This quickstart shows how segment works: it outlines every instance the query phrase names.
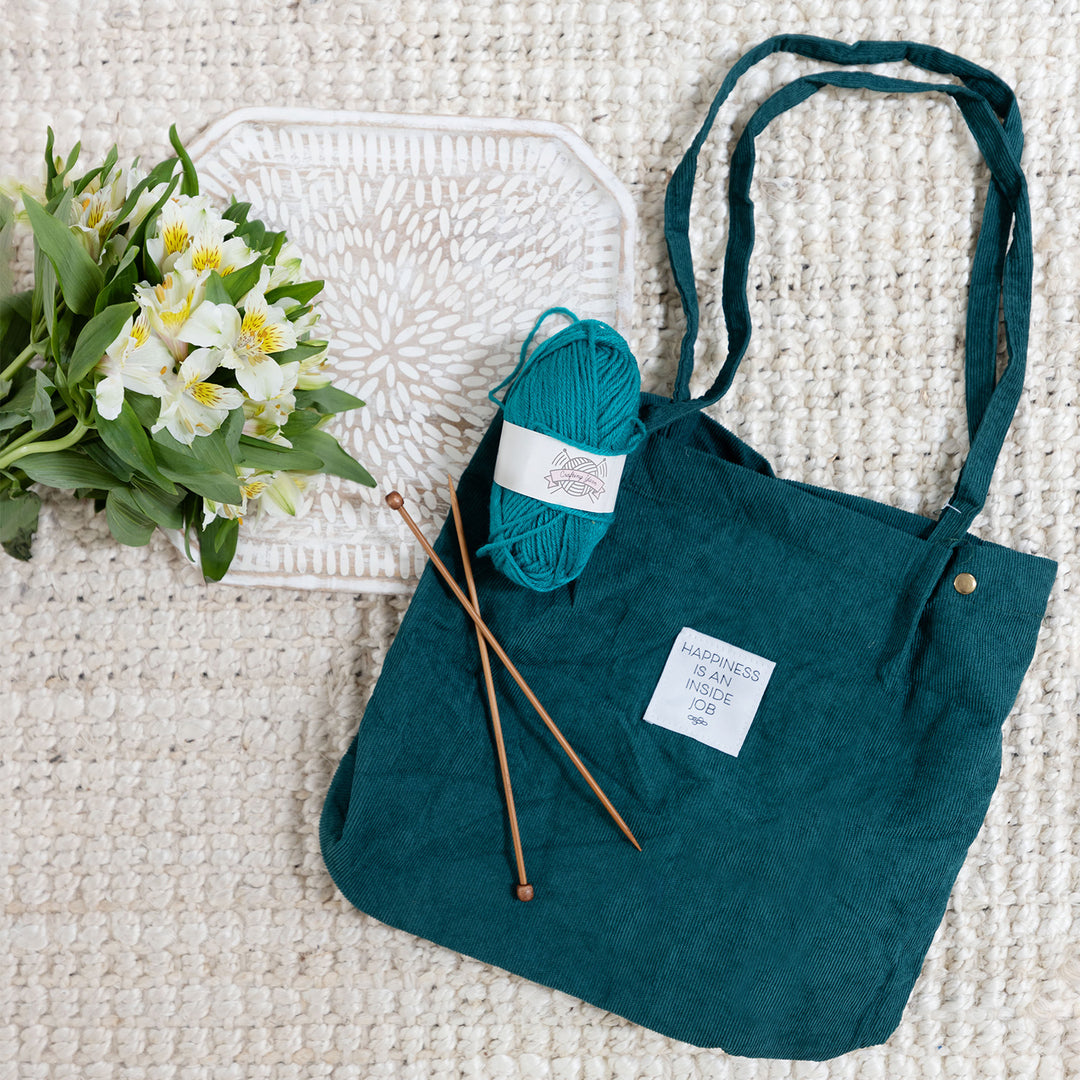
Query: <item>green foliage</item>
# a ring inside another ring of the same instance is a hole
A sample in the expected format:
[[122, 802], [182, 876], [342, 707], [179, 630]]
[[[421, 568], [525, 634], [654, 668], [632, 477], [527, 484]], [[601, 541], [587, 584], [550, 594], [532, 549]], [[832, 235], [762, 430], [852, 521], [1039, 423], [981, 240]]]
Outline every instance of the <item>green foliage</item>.
[[[159, 222], [169, 200], [199, 195], [198, 174], [173, 125], [168, 133], [175, 155], [156, 164], [133, 185], [114, 145], [97, 165], [76, 178], [79, 144], [64, 157], [56, 155], [52, 129], [47, 129], [44, 202], [23, 194], [21, 203], [34, 238], [34, 287], [15, 294], [11, 269], [16, 206], [0, 195], [0, 544], [14, 558], [29, 559], [41, 504], [32, 484], [70, 491], [103, 512], [113, 538], [126, 545], [144, 546], [157, 528], [181, 531], [190, 558], [189, 536], [197, 536], [204, 579], [221, 580], [235, 555], [242, 518], [257, 510], [259, 498], [281, 497], [292, 485], [276, 477], [327, 472], [370, 486], [375, 481], [321, 426], [332, 415], [363, 406], [358, 398], [334, 387], [286, 392], [272, 404], [249, 400], [222, 417], [213, 408], [223, 386], [234, 401], [239, 388], [231, 355], [223, 349], [204, 386], [197, 378], [178, 383], [176, 374], [189, 350], [168, 328], [169, 312], [155, 310], [152, 287], [163, 284], [163, 272], [184, 249], [183, 231], [170, 237], [159, 267], [152, 252], [162, 252]], [[263, 267], [275, 267], [287, 237], [251, 215], [251, 204], [233, 199], [223, 215], [253, 254], [236, 271], [204, 273], [198, 299], [179, 300], [182, 320], [202, 301], [239, 306], [260, 281]], [[106, 420], [97, 409], [97, 394], [104, 381], [98, 365], [142, 303], [150, 310], [135, 339], [108, 367], [108, 386], [123, 399], [118, 416]], [[311, 311], [323, 281], [278, 284], [265, 295], [274, 319], [297, 320]], [[316, 362], [329, 343], [306, 340], [272, 358], [280, 364]], [[243, 433], [247, 414], [256, 418], [265, 439]], [[282, 427], [266, 429], [277, 415]]]
[[131, 404], [125, 401], [118, 416], [113, 420], [97, 419], [97, 430], [110, 450], [123, 461], [170, 493], [176, 491], [173, 483], [160, 471], [146, 431], [141, 424]]
[[219, 581], [225, 575], [235, 553], [239, 530], [239, 523], [238, 519], [216, 517], [205, 527], [196, 522], [200, 544], [200, 561], [204, 578], [209, 581]]
[[[35, 243], [52, 265], [60, 284], [65, 302], [70, 309], [79, 314], [89, 315], [93, 313], [95, 301], [104, 284], [103, 274], [86, 249], [66, 224], [24, 193], [23, 200], [34, 234]], [[66, 212], [66, 203], [62, 200], [57, 209]]]
[[298, 451], [309, 451], [322, 459], [321, 471], [360, 483], [365, 486], [374, 487], [376, 482], [362, 465], [349, 455], [329, 433], [312, 428], [295, 436], [292, 440], [294, 449]]
[[169, 131], [170, 142], [177, 154], [182, 166], [183, 180], [181, 188], [181, 193], [188, 196], [194, 196], [199, 194], [199, 183], [195, 168], [177, 133], [176, 126], [172, 125]]
[[67, 377], [70, 382], [80, 382], [90, 373], [103, 356], [108, 346], [115, 341], [124, 325], [137, 309], [138, 305], [132, 302], [110, 305], [92, 317], [80, 332], [68, 364]]
[[24, 561], [30, 559], [32, 539], [37, 529], [40, 500], [36, 494], [16, 488], [0, 491], [0, 544], [9, 555]]
[[364, 406], [365, 402], [353, 395], [330, 385], [314, 390], [297, 390], [294, 395], [298, 409], [313, 409], [323, 415], [334, 414]]

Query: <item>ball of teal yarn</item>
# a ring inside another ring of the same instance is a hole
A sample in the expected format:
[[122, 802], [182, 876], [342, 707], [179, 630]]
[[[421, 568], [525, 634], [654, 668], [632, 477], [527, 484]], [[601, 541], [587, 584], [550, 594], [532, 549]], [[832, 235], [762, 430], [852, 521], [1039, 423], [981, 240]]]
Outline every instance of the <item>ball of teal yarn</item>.
[[[581, 320], [564, 308], [552, 308], [541, 316], [523, 345], [518, 366], [489, 396], [502, 406], [504, 420], [603, 455], [629, 454], [645, 434], [639, 417], [640, 377], [636, 362], [625, 340], [611, 326], [599, 320]], [[613, 520], [613, 514], [602, 514], [545, 503], [494, 484], [490, 501], [489, 540], [477, 553], [489, 555], [497, 569], [513, 582], [535, 591], [553, 591], [578, 577]], [[544, 319], [554, 311], [568, 316], [574, 322], [540, 344], [526, 360], [528, 347]], [[508, 386], [501, 402], [496, 391]]]

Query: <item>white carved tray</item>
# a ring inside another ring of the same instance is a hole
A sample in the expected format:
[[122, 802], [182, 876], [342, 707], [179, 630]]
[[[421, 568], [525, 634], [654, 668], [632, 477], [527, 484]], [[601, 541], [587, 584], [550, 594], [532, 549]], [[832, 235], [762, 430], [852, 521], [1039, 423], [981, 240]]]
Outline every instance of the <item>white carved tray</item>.
[[[229, 194], [252, 204], [252, 214], [296, 241], [304, 257], [305, 277], [325, 279], [319, 336], [329, 338], [335, 384], [365, 400], [366, 407], [336, 416], [330, 430], [378, 481], [375, 490], [328, 476], [314, 495], [312, 509], [300, 519], [245, 521], [227, 582], [354, 591], [410, 592], [426, 558], [383, 497], [399, 489], [424, 533], [433, 538], [448, 510], [447, 473], [458, 478], [495, 411], [486, 393], [512, 369], [523, 341], [540, 313], [553, 304], [568, 307], [580, 317], [604, 319], [625, 334], [632, 309], [635, 214], [627, 191], [574, 132], [550, 122], [268, 108], [239, 110], [218, 121], [190, 146], [204, 192], [227, 202]], [[566, 324], [554, 315], [544, 324], [541, 339]]]

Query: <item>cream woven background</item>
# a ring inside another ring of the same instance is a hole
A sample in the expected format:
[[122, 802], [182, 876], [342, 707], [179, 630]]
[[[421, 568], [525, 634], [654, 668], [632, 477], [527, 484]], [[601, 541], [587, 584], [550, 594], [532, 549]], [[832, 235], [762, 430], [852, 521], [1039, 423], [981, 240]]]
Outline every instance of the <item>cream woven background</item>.
[[[123, 156], [164, 157], [170, 121], [189, 137], [234, 106], [271, 104], [544, 118], [570, 124], [627, 184], [639, 206], [637, 324], [630, 340], [653, 388], [669, 384], [682, 323], [662, 246], [663, 185], [726, 69], [746, 47], [777, 31], [931, 41], [995, 69], [1018, 91], [1037, 247], [1028, 385], [977, 531], [987, 538], [1062, 561], [1038, 650], [1005, 733], [1002, 779], [900, 1027], [888, 1043], [821, 1065], [742, 1060], [667, 1040], [596, 1009], [378, 924], [349, 907], [329, 881], [317, 849], [317, 819], [335, 763], [350, 741], [406, 602], [402, 598], [199, 586], [163, 538], [138, 551], [116, 546], [87, 506], [49, 497], [31, 564], [0, 563], [0, 1078], [490, 1078], [1038, 1078], [1080, 1077], [1080, 770], [1077, 766], [1080, 627], [1076, 579], [1080, 378], [1080, 13], [1075, 0], [919, 1], [792, 0], [734, 5], [713, 0], [377, 2], [2, 0], [0, 173], [34, 171], [48, 122], [64, 148], [81, 136], [90, 158], [118, 140]], [[718, 416], [769, 456], [780, 473], [931, 513], [946, 500], [966, 445], [959, 374], [967, 272], [987, 177], [956, 109], [942, 101], [826, 91], [776, 122], [760, 141], [752, 353]], [[722, 191], [732, 126], [779, 80], [821, 65], [785, 60], [766, 64], [722, 114], [702, 167], [695, 246], [706, 308], [702, 361], [714, 368], [724, 353], [717, 289], [724, 230]]]

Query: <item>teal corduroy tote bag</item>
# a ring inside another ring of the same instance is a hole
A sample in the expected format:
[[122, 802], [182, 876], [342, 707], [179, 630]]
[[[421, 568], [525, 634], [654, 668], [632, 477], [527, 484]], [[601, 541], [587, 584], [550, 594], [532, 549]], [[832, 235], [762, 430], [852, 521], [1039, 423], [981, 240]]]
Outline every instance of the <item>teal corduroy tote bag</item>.
[[[671, 1037], [745, 1056], [820, 1060], [884, 1041], [895, 1029], [999, 776], [1002, 728], [1032, 657], [1057, 565], [970, 534], [1022, 389], [1030, 305], [1032, 249], [1019, 113], [1011, 90], [992, 73], [937, 48], [905, 42], [841, 43], [789, 35], [757, 45], [732, 68], [666, 191], [667, 251], [688, 322], [672, 398], [643, 393], [639, 412], [649, 434], [626, 461], [613, 522], [578, 579], [549, 593], [525, 591], [475, 559], [480, 608], [488, 625], [642, 844], [640, 853], [620, 834], [502, 668], [494, 672], [522, 839], [536, 896], [526, 904], [515, 899], [513, 857], [473, 625], [430, 565], [421, 578], [354, 739], [332, 779], [319, 826], [324, 862], [347, 899], [376, 919], [577, 997]], [[948, 505], [934, 518], [776, 476], [763, 456], [700, 411], [725, 393], [750, 340], [747, 276], [754, 233], [750, 189], [755, 137], [775, 116], [826, 86], [947, 94], [961, 109], [992, 173], [970, 279], [965, 359], [969, 451]], [[906, 60], [960, 82], [912, 82], [849, 69], [799, 77], [763, 103], [742, 132], [731, 162], [729, 236], [721, 286], [730, 347], [720, 375], [702, 398], [689, 391], [699, 313], [687, 231], [697, 156], [720, 105], [747, 67], [779, 49], [846, 66]], [[459, 482], [469, 550], [484, 544], [501, 421], [496, 417]], [[434, 544], [442, 560], [462, 575], [452, 520]], [[995, 369], [999, 300], [1003, 303], [1008, 361], [999, 377]]]

